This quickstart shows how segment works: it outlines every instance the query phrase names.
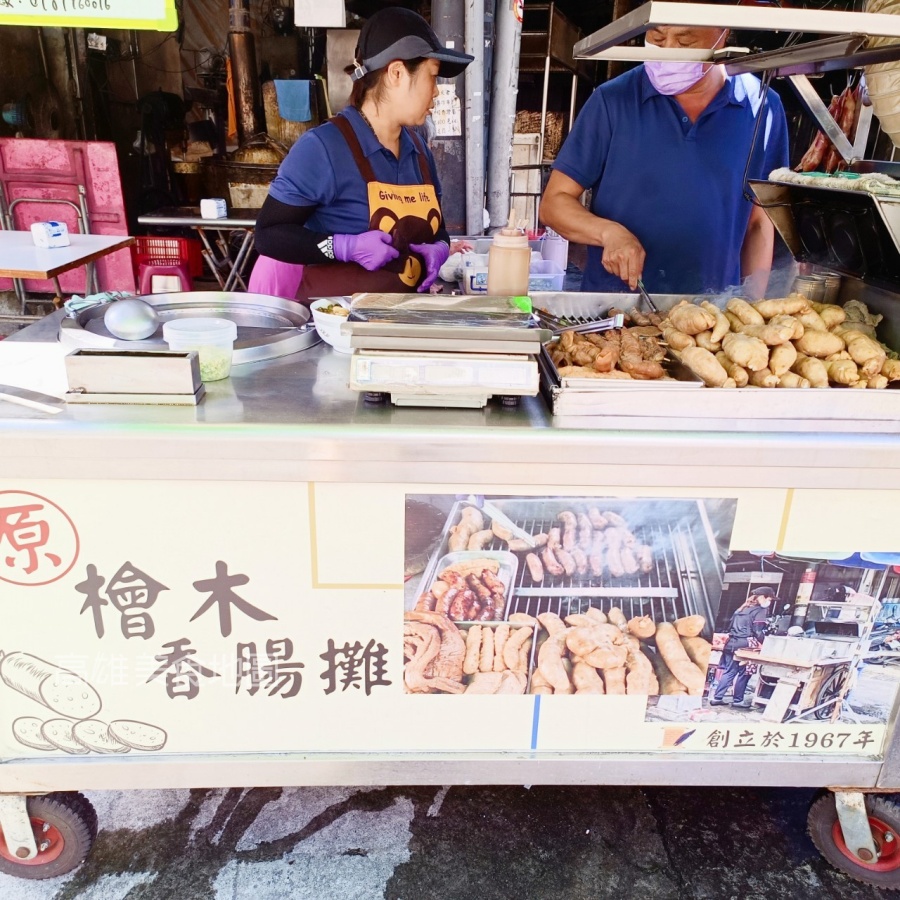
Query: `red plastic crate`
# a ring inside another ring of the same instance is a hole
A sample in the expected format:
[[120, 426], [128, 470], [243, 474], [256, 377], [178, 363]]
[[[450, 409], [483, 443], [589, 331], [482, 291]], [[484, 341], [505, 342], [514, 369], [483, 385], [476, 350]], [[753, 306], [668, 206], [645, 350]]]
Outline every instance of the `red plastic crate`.
[[137, 236], [132, 248], [135, 271], [137, 273], [141, 264], [151, 263], [168, 264], [175, 262], [187, 262], [192, 277], [199, 277], [203, 272], [203, 260], [200, 241], [188, 238], [152, 236]]

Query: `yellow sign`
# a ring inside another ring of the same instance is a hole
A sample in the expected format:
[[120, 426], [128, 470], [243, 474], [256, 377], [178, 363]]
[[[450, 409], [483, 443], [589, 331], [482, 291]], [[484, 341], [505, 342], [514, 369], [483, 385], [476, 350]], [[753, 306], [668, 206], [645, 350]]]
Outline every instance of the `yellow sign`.
[[177, 28], [177, 15], [174, 0], [141, 0], [139, 16], [132, 0], [0, 0], [0, 25], [45, 26], [173, 31]]

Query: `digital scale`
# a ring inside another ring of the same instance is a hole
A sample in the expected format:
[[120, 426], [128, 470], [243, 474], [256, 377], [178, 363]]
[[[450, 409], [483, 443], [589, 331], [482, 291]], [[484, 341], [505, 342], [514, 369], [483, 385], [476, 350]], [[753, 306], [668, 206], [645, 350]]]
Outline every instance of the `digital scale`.
[[[368, 400], [383, 400], [387, 396], [397, 406], [481, 408], [493, 397], [499, 397], [507, 405], [515, 405], [520, 397], [538, 395], [540, 380], [537, 359], [542, 343], [550, 338], [550, 332], [533, 326], [530, 316], [517, 308], [510, 312], [508, 298], [476, 298], [444, 297], [444, 309], [434, 309], [435, 298], [418, 298], [396, 294], [399, 308], [388, 309], [393, 295], [368, 295], [378, 306], [365, 308], [365, 294], [353, 299], [351, 319], [341, 327], [351, 333], [351, 389], [365, 394]], [[492, 312], [490, 308], [506, 306], [504, 314]], [[447, 301], [458, 308], [452, 312], [447, 307]], [[415, 303], [428, 309], [410, 309]], [[353, 313], [367, 318], [360, 322]]]

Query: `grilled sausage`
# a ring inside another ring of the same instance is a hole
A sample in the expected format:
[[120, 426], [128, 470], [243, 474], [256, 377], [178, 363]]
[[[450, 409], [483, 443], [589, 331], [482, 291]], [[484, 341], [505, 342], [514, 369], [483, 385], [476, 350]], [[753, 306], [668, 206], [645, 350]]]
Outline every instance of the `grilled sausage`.
[[577, 545], [577, 539], [578, 535], [577, 528], [577, 517], [572, 511], [562, 511], [557, 517], [562, 524], [562, 543], [563, 549], [569, 552]]
[[639, 545], [636, 552], [638, 564], [641, 572], [645, 574], [649, 573], [653, 570], [654, 562], [652, 549], [647, 545]]
[[460, 593], [460, 588], [452, 588], [438, 598], [434, 611], [441, 615], [448, 616], [452, 604]]
[[576, 547], [571, 554], [576, 566], [576, 571], [578, 575], [583, 575], [587, 574], [588, 568], [588, 558], [586, 552], [579, 547]]
[[605, 532], [607, 540], [606, 551], [606, 563], [611, 576], [615, 578], [621, 578], [625, 573], [621, 557], [622, 537], [620, 530], [617, 528], [610, 528]]
[[544, 576], [544, 569], [540, 559], [535, 553], [528, 553], [525, 559], [532, 582], [537, 583], [542, 583]]
[[591, 507], [588, 512], [588, 517], [593, 528], [599, 530], [605, 529], [610, 523], [600, 512], [596, 507]]
[[623, 568], [626, 575], [633, 575], [637, 573], [639, 569], [639, 565], [632, 548], [626, 545], [621, 552], [621, 559]]
[[565, 573], [565, 569], [557, 559], [553, 548], [549, 545], [542, 550], [541, 558], [544, 566], [549, 574], [555, 576], [560, 576]]
[[562, 564], [566, 576], [571, 577], [576, 573], [577, 567], [576, 563], [571, 553], [564, 549], [560, 549], [556, 551], [556, 557], [560, 564]]
[[561, 527], [553, 526], [548, 533], [548, 538], [546, 546], [554, 551], [562, 546], [561, 533]]
[[589, 562], [591, 573], [593, 577], [602, 577], [605, 564], [604, 562], [606, 539], [603, 531], [595, 531], [593, 535], [592, 545], [589, 558]]
[[430, 590], [420, 596], [416, 604], [415, 609], [418, 611], [434, 611], [438, 600]]
[[593, 532], [593, 528], [591, 521], [587, 515], [583, 513], [579, 513], [577, 518], [578, 522], [578, 537], [577, 544], [580, 549], [586, 553], [590, 552], [592, 544]]

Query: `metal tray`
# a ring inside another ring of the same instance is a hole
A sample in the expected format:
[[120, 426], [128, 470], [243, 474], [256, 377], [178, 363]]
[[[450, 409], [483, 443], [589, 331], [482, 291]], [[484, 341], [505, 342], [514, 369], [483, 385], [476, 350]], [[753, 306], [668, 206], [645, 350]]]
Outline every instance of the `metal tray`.
[[159, 315], [160, 326], [150, 338], [142, 341], [123, 341], [112, 336], [104, 326], [104, 317], [108, 304], [87, 308], [72, 318], [64, 318], [60, 326], [60, 343], [71, 348], [86, 348], [132, 350], [167, 349], [162, 333], [162, 323], [178, 318], [193, 317], [216, 317], [234, 321], [238, 327], [238, 335], [234, 347], [233, 366], [282, 357], [318, 344], [319, 338], [312, 324], [309, 310], [302, 304], [261, 294], [217, 291], [195, 291], [145, 295], [140, 298], [154, 307]]
[[540, 367], [543, 375], [549, 382], [552, 388], [559, 390], [586, 392], [590, 393], [612, 391], [636, 391], [640, 392], [679, 389], [702, 389], [704, 385], [701, 379], [669, 353], [661, 363], [664, 370], [669, 379], [642, 380], [643, 379], [591, 378], [571, 376], [561, 376], [547, 349], [547, 344], [541, 347]]
[[[506, 602], [502, 620], [493, 620], [493, 625], [504, 622], [511, 603], [513, 590], [515, 586], [518, 569], [518, 559], [514, 553], [502, 550], [464, 551], [448, 552], [433, 558], [432, 563], [426, 570], [416, 594], [416, 598], [427, 592], [438, 578], [438, 574], [446, 567], [455, 563], [478, 559], [487, 559], [499, 561], [500, 567], [496, 577], [504, 584]], [[455, 621], [457, 625], [467, 622], [474, 624], [490, 625], [492, 622], [483, 622], [464, 619]]]
[[[833, 385], [827, 389], [758, 388], [750, 386], [738, 389], [705, 388], [700, 381], [646, 382], [636, 390], [597, 389], [592, 379], [560, 379], [547, 353], [539, 357], [542, 392], [553, 414], [563, 426], [581, 428], [614, 427], [647, 430], [661, 429], [740, 432], [814, 431], [880, 433], [900, 433], [900, 382], [879, 390], [857, 390]], [[604, 317], [611, 306], [629, 308], [638, 304], [638, 294], [556, 294], [534, 294], [533, 303], [559, 316], [574, 318]], [[666, 311], [682, 299], [700, 299], [694, 295], [653, 295], [661, 311]], [[619, 385], [631, 382], [599, 379], [595, 382]]]

